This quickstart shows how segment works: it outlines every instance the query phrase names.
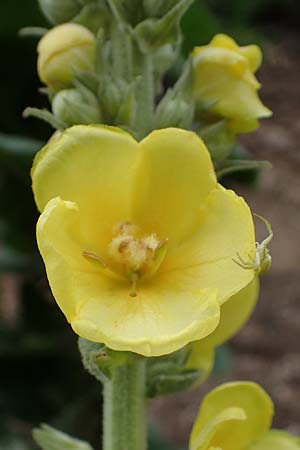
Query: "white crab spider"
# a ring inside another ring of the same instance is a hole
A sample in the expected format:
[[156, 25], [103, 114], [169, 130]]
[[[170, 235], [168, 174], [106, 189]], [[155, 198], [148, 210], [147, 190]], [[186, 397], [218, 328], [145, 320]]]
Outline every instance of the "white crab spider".
[[237, 253], [238, 260], [233, 259], [233, 261], [241, 267], [250, 270], [254, 270], [256, 274], [264, 274], [268, 272], [271, 266], [272, 258], [269, 252], [268, 246], [273, 238], [273, 233], [271, 225], [267, 220], [258, 214], [253, 214], [258, 218], [263, 221], [266, 226], [268, 232], [268, 236], [260, 243], [256, 242], [255, 247], [255, 255], [253, 256], [249, 254], [249, 261], [244, 260], [241, 256]]

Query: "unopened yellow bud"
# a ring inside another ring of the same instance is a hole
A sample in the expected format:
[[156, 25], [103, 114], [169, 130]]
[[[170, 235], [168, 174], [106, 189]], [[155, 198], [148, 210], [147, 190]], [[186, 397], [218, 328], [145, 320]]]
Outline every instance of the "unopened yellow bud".
[[40, 41], [38, 47], [38, 73], [41, 80], [47, 85], [56, 91], [71, 86], [73, 79], [73, 70], [90, 71], [94, 71], [96, 41], [94, 35], [86, 28], [77, 24], [67, 23], [55, 27], [46, 34]]
[[196, 47], [193, 54], [194, 72], [194, 94], [196, 99], [201, 102], [212, 103], [211, 111], [219, 116], [230, 120], [233, 128], [237, 132], [245, 132], [255, 129], [258, 125], [258, 119], [271, 116], [273, 114], [261, 101], [258, 95], [260, 84], [256, 78], [255, 73], [260, 66], [262, 61], [262, 54], [260, 49], [257, 45], [239, 46], [233, 39], [226, 35], [219, 34], [215, 36], [209, 44], [201, 47]]

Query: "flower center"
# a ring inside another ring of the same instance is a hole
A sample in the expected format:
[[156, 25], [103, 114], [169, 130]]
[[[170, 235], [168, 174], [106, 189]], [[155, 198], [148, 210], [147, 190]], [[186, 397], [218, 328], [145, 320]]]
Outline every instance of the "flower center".
[[168, 239], [161, 240], [154, 234], [142, 235], [139, 228], [135, 225], [129, 222], [122, 222], [113, 229], [113, 236], [108, 248], [108, 261], [104, 261], [102, 257], [90, 252], [84, 252], [83, 256], [97, 261], [105, 268], [109, 268], [114, 272], [127, 278], [131, 285], [130, 296], [135, 297], [137, 294], [137, 284], [139, 279], [152, 276], [158, 269], [164, 259], [166, 252], [166, 246]]

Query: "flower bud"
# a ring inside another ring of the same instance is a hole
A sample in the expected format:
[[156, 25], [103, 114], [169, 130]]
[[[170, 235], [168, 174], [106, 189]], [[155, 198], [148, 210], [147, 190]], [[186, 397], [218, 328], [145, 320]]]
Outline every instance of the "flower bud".
[[94, 71], [96, 42], [95, 36], [87, 29], [81, 25], [68, 23], [55, 27], [46, 34], [40, 41], [38, 47], [38, 73], [41, 80], [47, 85], [54, 90], [58, 90], [72, 86], [73, 78], [73, 70], [88, 71]]
[[194, 107], [192, 102], [188, 103], [185, 99], [179, 98], [173, 98], [163, 104], [157, 111], [157, 124], [158, 128], [178, 127], [179, 128], [190, 128], [193, 119], [194, 111]]
[[56, 94], [53, 100], [52, 107], [53, 113], [56, 117], [64, 122], [69, 126], [76, 124], [82, 124], [101, 123], [102, 117], [97, 99], [93, 93], [85, 88], [84, 92], [78, 89], [65, 89]]
[[243, 47], [239, 47], [235, 41], [228, 36], [224, 35], [216, 35], [208, 45], [195, 48], [194, 53], [194, 94], [196, 99], [201, 102], [212, 102], [211, 112], [221, 117], [232, 120], [242, 131], [249, 128], [253, 129], [258, 124], [255, 120], [265, 117], [269, 117], [272, 113], [261, 101], [258, 95], [260, 84], [257, 80], [254, 74], [261, 64], [262, 58], [261, 50], [256, 45], [251, 45]]
[[82, 6], [79, 5], [77, 0], [38, 0], [41, 9], [46, 18], [53, 24], [59, 24], [70, 20], [80, 12]]

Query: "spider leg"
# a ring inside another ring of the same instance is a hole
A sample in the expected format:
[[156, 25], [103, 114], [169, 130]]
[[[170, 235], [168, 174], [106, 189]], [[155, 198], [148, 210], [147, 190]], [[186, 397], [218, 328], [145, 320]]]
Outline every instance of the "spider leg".
[[256, 259], [257, 252], [255, 252], [255, 257], [251, 254], [249, 252], [248, 256], [251, 262], [255, 263]]
[[244, 262], [241, 262], [235, 259], [232, 259], [233, 261], [234, 262], [239, 266], [244, 269], [251, 270], [249, 269], [254, 269], [253, 264], [248, 264]]
[[248, 265], [248, 263], [241, 257], [239, 253], [237, 253], [238, 260], [244, 265]]
[[261, 247], [265, 247], [270, 243], [273, 238], [274, 235], [270, 222], [263, 217], [259, 215], [254, 213], [254, 217], [255, 216], [260, 219], [264, 223], [269, 234], [268, 235], [262, 242], [260, 245]]

